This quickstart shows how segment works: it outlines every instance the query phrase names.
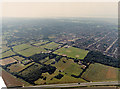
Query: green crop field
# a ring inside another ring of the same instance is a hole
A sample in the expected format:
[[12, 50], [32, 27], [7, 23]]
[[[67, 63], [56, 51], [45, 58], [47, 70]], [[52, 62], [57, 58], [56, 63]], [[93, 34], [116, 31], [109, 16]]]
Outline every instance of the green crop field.
[[51, 49], [55, 49], [61, 45], [62, 44], [58, 44], [54, 42], [52, 42], [48, 44], [41, 46], [44, 48]]
[[46, 50], [44, 48], [40, 47], [32, 47], [30, 48], [29, 48], [25, 50], [19, 51], [18, 53], [22, 55], [27, 57], [31, 56], [35, 54], [37, 54], [41, 52], [46, 52]]
[[2, 58], [7, 57], [13, 55], [15, 55], [15, 53], [14, 53], [10, 50], [8, 51], [7, 51], [4, 53], [2, 53]]
[[118, 79], [118, 69], [113, 67], [107, 66], [101, 64], [95, 63], [96, 64], [91, 64], [84, 74], [83, 73], [82, 77], [90, 81], [117, 81]]
[[83, 58], [87, 55], [88, 51], [81, 49], [73, 47], [69, 47], [69, 48], [62, 47], [62, 48], [55, 51], [54, 53], [60, 55], [65, 55], [69, 57], [81, 59], [85, 59]]
[[34, 44], [35, 46], [39, 46], [43, 44], [45, 44], [50, 41], [45, 41], [43, 42], [39, 42]]
[[14, 46], [13, 49], [15, 52], [18, 52], [27, 48], [33, 47], [27, 44], [22, 44], [20, 45]]

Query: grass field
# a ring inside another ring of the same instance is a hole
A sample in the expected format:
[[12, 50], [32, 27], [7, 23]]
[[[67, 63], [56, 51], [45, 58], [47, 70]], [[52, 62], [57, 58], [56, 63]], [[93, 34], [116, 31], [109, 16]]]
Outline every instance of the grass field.
[[16, 62], [16, 60], [11, 57], [8, 58], [0, 60], [0, 65], [4, 65], [3, 66], [11, 63]]
[[48, 44], [41, 46], [44, 48], [51, 49], [55, 49], [61, 45], [62, 44], [58, 44], [54, 42], [52, 42]]
[[96, 64], [91, 64], [84, 74], [83, 73], [82, 77], [90, 81], [117, 81], [118, 79], [118, 69], [113, 67], [106, 66], [101, 64], [95, 63]]
[[47, 84], [57, 84], [60, 83], [58, 84], [67, 83], [79, 83], [86, 82], [86, 81], [80, 78], [75, 78], [68, 75], [64, 75], [63, 78], [59, 79], [61, 80], [54, 78], [53, 79], [53, 80], [48, 81]]
[[15, 53], [14, 53], [10, 50], [8, 51], [7, 51], [4, 53], [2, 53], [2, 57], [1, 58], [7, 57], [13, 55], [15, 55]]
[[19, 61], [21, 61], [25, 59], [23, 58], [18, 56], [14, 56], [13, 58]]
[[13, 50], [16, 52], [18, 52], [25, 49], [32, 47], [33, 46], [31, 46], [27, 44], [23, 44], [15, 46], [14, 45]]
[[83, 58], [87, 55], [88, 51], [81, 49], [73, 47], [69, 47], [69, 48], [62, 47], [62, 48], [55, 51], [54, 53], [60, 55], [65, 55], [69, 57], [81, 59], [85, 59]]
[[31, 47], [25, 50], [19, 51], [18, 53], [22, 55], [27, 57], [32, 56], [32, 55], [37, 54], [41, 52], [45, 52], [47, 51], [43, 48], [41, 47]]
[[24, 66], [23, 64], [14, 64], [9, 67], [6, 68], [10, 69], [10, 72], [18, 72], [25, 67]]
[[45, 41], [43, 42], [39, 42], [32, 45], [39, 46], [43, 44], [45, 44], [50, 41]]

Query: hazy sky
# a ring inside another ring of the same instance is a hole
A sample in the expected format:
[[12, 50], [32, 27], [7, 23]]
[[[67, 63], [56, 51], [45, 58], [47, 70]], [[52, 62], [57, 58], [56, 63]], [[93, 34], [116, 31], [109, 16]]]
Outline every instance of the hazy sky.
[[2, 13], [3, 17], [97, 17], [112, 18], [116, 18], [118, 14], [118, 7], [117, 2], [37, 2], [39, 3], [35, 2], [15, 2], [17, 3], [13, 2], [6, 2], [8, 3], [3, 3], [2, 6]]

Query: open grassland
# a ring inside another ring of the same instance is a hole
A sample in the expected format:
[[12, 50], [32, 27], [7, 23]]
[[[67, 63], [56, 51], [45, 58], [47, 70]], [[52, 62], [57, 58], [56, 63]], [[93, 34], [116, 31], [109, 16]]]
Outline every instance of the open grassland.
[[18, 52], [26, 49], [31, 47], [33, 47], [28, 44], [22, 44], [20, 45], [14, 46], [13, 49], [15, 52]]
[[25, 81], [18, 78], [17, 78], [4, 70], [2, 70], [2, 77], [5, 82], [6, 86], [9, 87], [21, 86], [26, 85], [24, 86], [29, 86], [30, 84], [26, 82]]
[[55, 49], [61, 45], [62, 44], [58, 44], [54, 42], [52, 42], [48, 44], [41, 46], [44, 48], [51, 49], [49, 50]]
[[55, 51], [54, 53], [60, 55], [65, 55], [69, 57], [81, 59], [85, 59], [83, 58], [87, 55], [88, 51], [81, 49], [73, 47], [67, 47], [69, 48], [62, 47], [62, 48]]
[[50, 41], [42, 41], [44, 42], [39, 42], [32, 45], [39, 46], [43, 44], [45, 44]]
[[44, 48], [40, 47], [31, 47], [25, 50], [19, 51], [18, 53], [24, 56], [28, 57], [33, 55], [36, 54], [43, 52], [47, 52], [46, 51]]
[[2, 57], [0, 58], [2, 58], [6, 57], [11, 56], [16, 54], [10, 50], [8, 51], [7, 51], [4, 53], [2, 53]]
[[4, 65], [3, 66], [11, 63], [16, 62], [16, 60], [11, 57], [8, 58], [0, 60], [0, 65]]
[[19, 64], [14, 64], [9, 67], [6, 68], [10, 69], [10, 72], [14, 72], [14, 73], [18, 72], [25, 67], [23, 66], [25, 65], [21, 64], [17, 63]]
[[95, 63], [96, 64], [91, 64], [84, 74], [83, 73], [82, 77], [88, 80], [96, 82], [94, 81], [117, 81], [118, 79], [118, 69], [113, 67], [107, 66], [101, 64]]
[[25, 59], [23, 58], [18, 56], [14, 56], [13, 58], [19, 61], [21, 61]]

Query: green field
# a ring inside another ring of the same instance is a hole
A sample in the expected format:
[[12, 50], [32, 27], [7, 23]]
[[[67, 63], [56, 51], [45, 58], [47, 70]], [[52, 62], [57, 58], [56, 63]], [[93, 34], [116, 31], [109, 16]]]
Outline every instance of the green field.
[[14, 53], [10, 50], [8, 51], [7, 51], [4, 53], [2, 53], [2, 58], [7, 57], [13, 55], [15, 55], [15, 53]]
[[54, 42], [52, 42], [48, 44], [41, 46], [44, 48], [51, 49], [49, 50], [54, 49], [55, 49], [61, 45], [62, 44], [58, 44]]
[[44, 42], [39, 42], [32, 45], [39, 46], [43, 44], [45, 44], [50, 41], [42, 41]]
[[91, 64], [84, 74], [83, 73], [82, 77], [90, 81], [95, 81], [93, 82], [98, 81], [117, 81], [118, 79], [118, 69], [113, 67], [107, 66], [101, 64], [95, 63], [96, 64]]
[[83, 58], [87, 55], [88, 51], [81, 49], [73, 47], [67, 47], [69, 48], [62, 47], [62, 48], [55, 51], [54, 53], [60, 55], [65, 55], [69, 57], [81, 59], [85, 59]]
[[20, 45], [14, 46], [13, 49], [15, 52], [18, 52], [27, 48], [33, 47], [27, 44], [22, 44]]
[[54, 80], [47, 81], [47, 84], [57, 84], [60, 83], [58, 84], [67, 83], [79, 83], [77, 82], [81, 83], [86, 82], [86, 81], [80, 78], [75, 78], [68, 75], [64, 75], [63, 78], [59, 79], [61, 80], [54, 78], [52, 79]]
[[31, 47], [25, 50], [19, 51], [18, 53], [24, 56], [28, 57], [33, 55], [36, 54], [43, 52], [47, 52], [46, 51], [44, 48], [40, 47]]

